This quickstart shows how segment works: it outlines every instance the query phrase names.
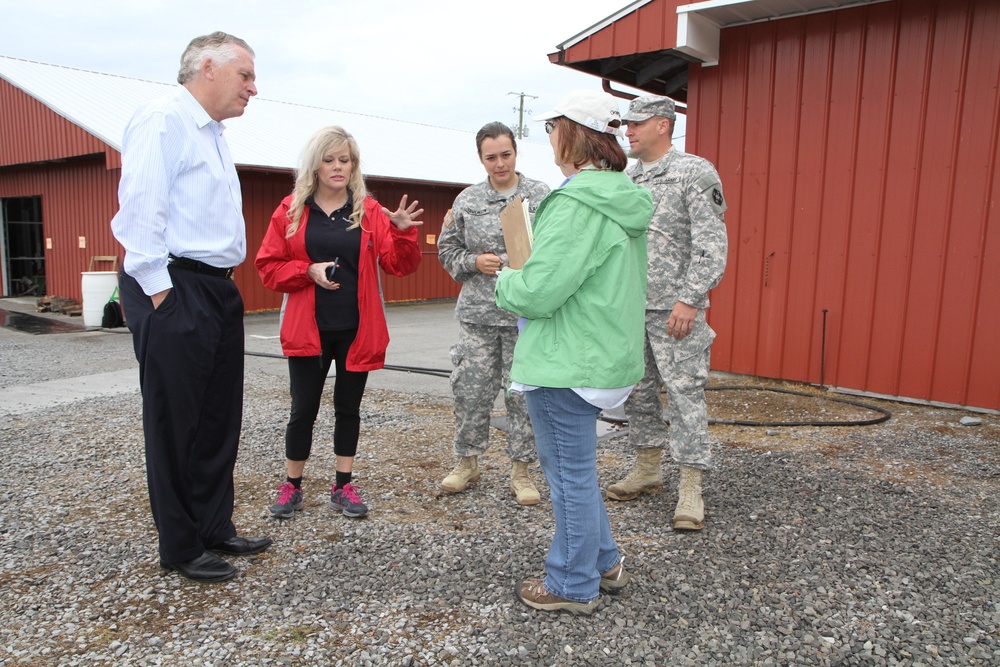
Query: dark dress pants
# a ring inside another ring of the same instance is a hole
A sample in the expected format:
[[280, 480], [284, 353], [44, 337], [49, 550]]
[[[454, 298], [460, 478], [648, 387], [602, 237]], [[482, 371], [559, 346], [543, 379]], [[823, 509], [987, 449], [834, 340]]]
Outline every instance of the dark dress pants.
[[122, 304], [140, 369], [148, 489], [153, 517], [159, 536], [160, 559], [171, 563], [188, 561], [201, 555], [205, 549], [237, 535], [232, 520], [234, 500], [233, 471], [237, 454], [242, 418], [244, 363], [243, 301], [232, 280], [169, 267], [173, 288], [157, 309], [135, 280], [121, 270], [119, 279]]

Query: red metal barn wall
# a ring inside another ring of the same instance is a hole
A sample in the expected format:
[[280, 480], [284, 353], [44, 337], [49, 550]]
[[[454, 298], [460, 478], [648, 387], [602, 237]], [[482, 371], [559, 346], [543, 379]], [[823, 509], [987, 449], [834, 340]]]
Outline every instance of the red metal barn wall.
[[407, 301], [456, 297], [461, 288], [442, 267], [438, 259], [437, 239], [440, 234], [445, 215], [464, 186], [416, 184], [374, 179], [367, 179], [367, 185], [372, 194], [386, 207], [393, 211], [397, 209], [403, 195], [408, 195], [410, 203], [416, 198], [424, 212], [419, 218], [425, 222], [418, 229], [418, 238], [422, 254], [421, 264], [415, 273], [404, 277], [399, 277], [382, 274], [382, 283], [386, 301]]
[[728, 203], [729, 265], [722, 283], [713, 293], [710, 322], [720, 335], [713, 349], [713, 367], [727, 371], [817, 383], [859, 391], [1000, 410], [1000, 168], [1000, 4], [994, 0], [908, 0], [723, 29], [720, 66], [690, 68], [687, 149], [712, 159], [719, 167]]
[[[117, 208], [117, 172], [108, 171], [108, 167], [118, 165], [118, 153], [102, 141], [57, 114], [4, 80], [0, 82], [0, 197], [40, 197], [44, 236], [52, 242], [45, 252], [47, 291], [51, 294], [81, 299], [81, 273], [89, 268], [90, 258], [99, 255], [117, 255], [119, 250], [107, 224]], [[111, 265], [101, 264], [95, 270], [109, 270]], [[85, 239], [86, 248], [80, 248], [80, 236]]]
[[[82, 299], [82, 272], [88, 270], [92, 256], [120, 255], [120, 247], [111, 234], [109, 222], [118, 208], [117, 195], [118, 171], [106, 170], [104, 154], [54, 164], [32, 165], [14, 169], [0, 167], [0, 197], [41, 197], [43, 235], [52, 242], [45, 251], [46, 286], [48, 294]], [[101, 263], [94, 266], [94, 270], [111, 270], [113, 265]], [[86, 248], [79, 248], [81, 237], [85, 239]]]
[[58, 160], [99, 153], [103, 156], [107, 150], [115, 155], [109, 158], [109, 166], [120, 166], [116, 152], [105, 143], [79, 126], [68, 121], [37, 100], [29, 96], [5, 80], [0, 79], [0, 167], [54, 160]]
[[567, 62], [575, 62], [626, 57], [639, 53], [654, 52], [664, 48], [672, 48], [677, 42], [677, 7], [688, 4], [695, 0], [655, 0], [640, 7], [593, 34], [566, 49], [565, 56]]

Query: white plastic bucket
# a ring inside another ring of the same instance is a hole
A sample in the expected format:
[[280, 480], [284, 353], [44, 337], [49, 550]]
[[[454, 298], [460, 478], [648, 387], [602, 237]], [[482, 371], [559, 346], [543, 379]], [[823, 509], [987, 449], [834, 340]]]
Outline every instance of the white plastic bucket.
[[117, 271], [93, 271], [91, 272], [82, 272], [82, 293], [83, 301], [82, 306], [83, 322], [86, 327], [100, 327], [102, 322], [104, 307], [112, 297], [117, 286]]

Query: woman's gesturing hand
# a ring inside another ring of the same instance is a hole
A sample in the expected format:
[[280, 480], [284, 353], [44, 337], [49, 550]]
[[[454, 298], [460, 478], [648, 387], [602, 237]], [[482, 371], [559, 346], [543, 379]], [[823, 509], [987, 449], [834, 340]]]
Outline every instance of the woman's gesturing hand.
[[417, 209], [418, 200], [414, 200], [408, 207], [407, 204], [408, 195], [403, 195], [400, 202], [399, 207], [396, 211], [390, 212], [387, 208], [383, 207], [383, 211], [397, 228], [402, 231], [412, 226], [418, 226], [423, 224], [423, 221], [415, 220], [423, 213], [424, 209]]

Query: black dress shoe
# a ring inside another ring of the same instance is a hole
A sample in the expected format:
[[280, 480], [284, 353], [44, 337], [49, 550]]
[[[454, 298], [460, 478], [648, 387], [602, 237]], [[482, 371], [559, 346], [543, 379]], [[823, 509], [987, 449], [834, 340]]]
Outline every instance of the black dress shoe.
[[203, 583], [221, 582], [233, 578], [238, 572], [237, 568], [223, 559], [206, 552], [191, 561], [180, 563], [168, 563], [162, 560], [160, 562], [161, 567], [170, 570], [174, 570], [183, 576], [191, 580]]
[[261, 552], [267, 549], [273, 542], [269, 537], [248, 537], [236, 536], [224, 542], [209, 547], [210, 551], [223, 554], [242, 556], [254, 554]]

